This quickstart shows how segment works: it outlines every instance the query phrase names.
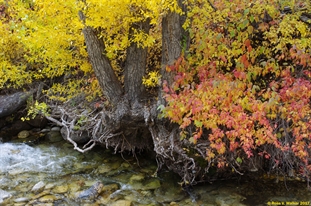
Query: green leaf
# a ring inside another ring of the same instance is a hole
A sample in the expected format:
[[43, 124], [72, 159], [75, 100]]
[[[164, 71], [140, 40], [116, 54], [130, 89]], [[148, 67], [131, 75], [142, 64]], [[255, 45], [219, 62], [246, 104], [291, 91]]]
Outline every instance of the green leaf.
[[165, 109], [165, 106], [162, 104], [158, 106], [157, 109], [157, 110], [162, 111]]
[[250, 18], [249, 18], [251, 23], [255, 22], [253, 21], [255, 20], [253, 15], [251, 15]]
[[244, 20], [242, 24], [241, 29], [245, 29], [249, 24], [249, 22], [246, 18], [246, 20]]
[[247, 15], [249, 13], [250, 9], [248, 8], [244, 10], [244, 15]]
[[222, 37], [222, 35], [223, 34], [219, 33], [216, 38], [218, 40], [220, 40]]
[[202, 127], [203, 125], [203, 123], [201, 121], [195, 120], [194, 123], [196, 127]]
[[230, 33], [230, 37], [232, 38], [235, 37], [235, 31], [233, 29]]
[[242, 163], [242, 159], [239, 157], [237, 157], [236, 160], [237, 163], [241, 164]]

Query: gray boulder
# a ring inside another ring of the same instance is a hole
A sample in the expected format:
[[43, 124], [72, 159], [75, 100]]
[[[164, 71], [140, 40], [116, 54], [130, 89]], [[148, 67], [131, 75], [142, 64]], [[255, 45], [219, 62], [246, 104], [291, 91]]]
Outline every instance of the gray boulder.
[[32, 92], [19, 92], [9, 95], [1, 95], [0, 98], [0, 118], [7, 116], [12, 114], [22, 107], [24, 104], [25, 106], [26, 100], [34, 93]]

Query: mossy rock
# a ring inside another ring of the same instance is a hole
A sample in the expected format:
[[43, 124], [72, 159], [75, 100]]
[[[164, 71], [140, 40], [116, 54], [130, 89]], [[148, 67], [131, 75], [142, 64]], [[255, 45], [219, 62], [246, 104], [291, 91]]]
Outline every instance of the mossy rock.
[[152, 179], [149, 181], [144, 185], [144, 189], [147, 190], [156, 189], [161, 187], [161, 184], [159, 180], [157, 179]]
[[24, 130], [18, 133], [18, 138], [20, 139], [24, 139], [30, 136], [30, 132], [26, 130]]

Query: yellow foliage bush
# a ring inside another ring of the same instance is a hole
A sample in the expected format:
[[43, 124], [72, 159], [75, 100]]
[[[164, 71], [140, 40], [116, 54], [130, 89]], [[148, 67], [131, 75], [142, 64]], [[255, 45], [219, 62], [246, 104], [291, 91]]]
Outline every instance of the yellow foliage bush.
[[49, 99], [62, 102], [66, 102], [66, 101], [80, 95], [82, 91], [86, 96], [86, 100], [91, 101], [98, 97], [102, 95], [98, 82], [96, 78], [91, 78], [86, 80], [84, 79], [76, 79], [70, 80], [61, 84], [62, 83], [57, 83], [53, 84], [53, 86], [47, 90], [42, 91], [49, 97]]
[[158, 71], [152, 71], [148, 73], [147, 77], [143, 77], [143, 84], [148, 88], [152, 87], [156, 87], [160, 85], [160, 80], [161, 76]]
[[39, 114], [44, 115], [49, 115], [49, 106], [45, 103], [40, 103], [37, 101], [35, 101], [33, 105], [29, 105], [28, 112], [26, 116], [27, 117], [22, 117], [21, 120], [23, 121], [33, 119]]

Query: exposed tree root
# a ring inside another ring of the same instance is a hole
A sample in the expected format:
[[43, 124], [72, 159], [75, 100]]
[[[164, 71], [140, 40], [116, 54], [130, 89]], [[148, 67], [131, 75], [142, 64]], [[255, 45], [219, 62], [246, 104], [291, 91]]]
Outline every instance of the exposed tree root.
[[[52, 116], [45, 116], [50, 121], [63, 128], [65, 131], [63, 135], [64, 139], [73, 144], [75, 150], [83, 153], [89, 151], [97, 145], [103, 146], [107, 148], [114, 148], [115, 152], [132, 151], [134, 154], [136, 150], [152, 149], [152, 141], [149, 136], [149, 142], [147, 136], [148, 128], [146, 123], [151, 115], [150, 113], [150, 109], [143, 109], [144, 105], [137, 106], [133, 109], [128, 107], [125, 102], [120, 102], [117, 109], [111, 110], [100, 108], [101, 109], [88, 107], [82, 102], [74, 108], [69, 101], [68, 103], [61, 106], [54, 106], [52, 110]], [[87, 133], [88, 141], [82, 145], [78, 140], [83, 135]]]
[[[136, 157], [136, 152], [144, 150], [154, 151], [156, 155], [156, 160], [158, 164], [158, 168], [157, 173], [164, 165], [170, 170], [180, 175], [182, 185], [186, 186], [195, 184], [202, 181], [213, 181], [219, 179], [226, 179], [234, 177], [238, 175], [243, 175], [247, 172], [258, 172], [263, 171], [283, 176], [293, 177], [295, 172], [304, 165], [297, 165], [299, 161], [295, 159], [294, 155], [285, 151], [281, 151], [271, 145], [267, 145], [262, 148], [251, 158], [243, 158], [243, 153], [239, 151], [228, 152], [209, 161], [206, 157], [210, 142], [206, 139], [199, 139], [196, 144], [191, 143], [188, 138], [181, 140], [179, 126], [156, 119], [156, 114], [155, 105], [137, 104], [130, 106], [125, 101], [121, 102], [116, 109], [94, 108], [85, 105], [83, 100], [78, 105], [73, 107], [70, 102], [61, 106], [55, 106], [53, 107], [51, 116], [46, 116], [47, 119], [59, 126], [64, 130], [63, 137], [72, 144], [75, 150], [84, 153], [92, 149], [98, 144], [106, 148], [113, 148], [115, 153], [129, 151]], [[267, 160], [257, 154], [261, 151], [266, 151], [273, 155]], [[218, 167], [218, 160], [223, 160], [227, 164], [223, 167]], [[88, 139], [82, 143], [76, 140], [86, 135]], [[242, 157], [244, 162], [238, 161], [236, 157]], [[287, 142], [292, 140], [286, 139]], [[281, 164], [279, 160], [283, 160]]]
[[[198, 178], [202, 173], [204, 169], [197, 164], [196, 160], [192, 157], [190, 157], [189, 152], [187, 148], [190, 144], [186, 141], [181, 141], [179, 137], [179, 129], [176, 125], [169, 131], [162, 125], [151, 125], [149, 128], [153, 139], [154, 145], [154, 149], [157, 155], [157, 161], [160, 169], [164, 164], [171, 170], [178, 174], [182, 177], [182, 183], [189, 184], [195, 184]], [[196, 145], [195, 148], [198, 152], [205, 156], [202, 149], [201, 150], [200, 145]]]
[[[156, 154], [156, 160], [160, 169], [164, 165], [182, 177], [182, 183], [193, 184], [203, 170], [196, 162], [194, 158], [189, 156], [186, 148], [190, 146], [188, 141], [180, 141], [179, 136], [179, 130], [177, 125], [170, 128], [163, 125], [159, 122], [155, 123], [155, 106], [149, 106], [145, 104], [135, 104], [134, 108], [126, 105], [126, 103], [120, 103], [117, 109], [111, 110], [86, 107], [83, 101], [73, 108], [72, 103], [73, 102], [53, 107], [51, 116], [46, 116], [47, 119], [66, 130], [63, 134], [64, 139], [71, 143], [76, 151], [84, 153], [92, 149], [98, 144], [106, 148], [114, 148], [115, 153], [119, 152], [130, 151], [134, 154], [139, 150], [153, 150]], [[202, 155], [205, 155], [206, 145], [199, 144], [194, 147], [196, 151]], [[84, 134], [87, 134], [88, 140], [82, 144], [76, 141], [76, 137], [80, 137]]]

